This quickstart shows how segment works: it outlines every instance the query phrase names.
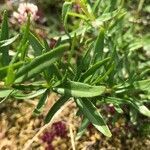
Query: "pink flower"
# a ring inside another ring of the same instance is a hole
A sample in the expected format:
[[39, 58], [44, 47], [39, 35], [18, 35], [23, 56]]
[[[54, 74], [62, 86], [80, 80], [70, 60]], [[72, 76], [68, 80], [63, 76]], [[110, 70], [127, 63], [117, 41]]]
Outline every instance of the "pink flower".
[[58, 136], [62, 137], [62, 138], [67, 136], [67, 133], [66, 124], [61, 121], [60, 121], [53, 123], [53, 127], [52, 125], [54, 131], [55, 131], [56, 136]]
[[31, 3], [20, 3], [18, 9], [18, 11], [13, 13], [13, 17], [18, 20], [18, 22], [22, 23], [26, 21], [29, 14], [30, 14], [30, 19], [33, 20], [37, 20], [38, 18], [37, 14], [38, 10], [38, 7], [35, 5]]

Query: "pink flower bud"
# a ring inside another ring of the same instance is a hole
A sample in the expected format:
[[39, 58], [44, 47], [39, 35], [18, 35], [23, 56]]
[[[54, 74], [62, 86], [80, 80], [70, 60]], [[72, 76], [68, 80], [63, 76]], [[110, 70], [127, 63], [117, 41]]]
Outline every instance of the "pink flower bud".
[[31, 3], [20, 3], [18, 8], [17, 12], [15, 12], [13, 13], [13, 17], [19, 21], [17, 22], [24, 23], [27, 19], [28, 15], [30, 15], [30, 17], [31, 21], [39, 19], [38, 18], [37, 14], [38, 10], [38, 7], [35, 5]]

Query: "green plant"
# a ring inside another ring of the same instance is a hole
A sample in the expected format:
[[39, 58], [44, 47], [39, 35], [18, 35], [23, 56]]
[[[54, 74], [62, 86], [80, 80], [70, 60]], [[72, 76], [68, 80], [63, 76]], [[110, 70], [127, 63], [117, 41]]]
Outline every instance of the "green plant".
[[[72, 98], [73, 98], [79, 109], [77, 115], [83, 116], [83, 121], [79, 130], [78, 136], [82, 135], [85, 128], [91, 123], [101, 132], [106, 136], [110, 137], [111, 133], [107, 125], [107, 118], [104, 118], [99, 107], [105, 104], [112, 104], [117, 114], [122, 114], [124, 105], [127, 105], [129, 110], [130, 120], [134, 123], [136, 123], [139, 113], [148, 117], [150, 117], [150, 112], [148, 108], [150, 93], [150, 80], [148, 76], [150, 70], [147, 64], [146, 56], [142, 55], [138, 50], [148, 46], [150, 41], [148, 35], [144, 35], [142, 38], [134, 32], [133, 24], [128, 21], [127, 17], [130, 15], [125, 8], [125, 4], [121, 0], [107, 1], [95, 0], [97, 1], [87, 0], [74, 0], [64, 2], [62, 10], [62, 19], [64, 26], [65, 34], [57, 36], [58, 40], [53, 50], [49, 48], [46, 40], [39, 39], [30, 28], [30, 18], [29, 16], [26, 25], [22, 27], [19, 34], [10, 39], [9, 33], [7, 12], [5, 11], [3, 16], [3, 20], [1, 28], [0, 49], [0, 77], [2, 86], [0, 92], [1, 103], [5, 101], [7, 97], [12, 97], [16, 99], [27, 99], [40, 96], [39, 102], [33, 113], [39, 114], [40, 113], [49, 93], [54, 92], [60, 94], [60, 98], [52, 107], [49, 111], [45, 119], [45, 123], [48, 123], [59, 109], [63, 105]], [[13, 55], [8, 54], [9, 46], [15, 42], [19, 44], [13, 51]], [[78, 6], [78, 10], [74, 9], [74, 6]], [[143, 66], [142, 61], [146, 64]]]

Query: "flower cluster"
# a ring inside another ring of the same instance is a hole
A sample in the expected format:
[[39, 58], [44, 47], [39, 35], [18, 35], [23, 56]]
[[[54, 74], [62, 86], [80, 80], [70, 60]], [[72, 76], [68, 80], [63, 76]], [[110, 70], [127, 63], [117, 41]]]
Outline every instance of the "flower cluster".
[[60, 122], [55, 122], [52, 127], [55, 132], [55, 135], [63, 138], [66, 137], [67, 133], [66, 126], [63, 122], [59, 121]]
[[53, 144], [51, 144], [55, 137], [55, 136], [59, 137], [64, 138], [67, 136], [67, 131], [65, 123], [61, 122], [63, 121], [59, 121], [54, 123], [53, 122], [52, 129], [51, 131], [47, 131], [43, 134], [41, 138], [43, 142], [47, 143], [48, 145], [49, 146], [45, 149], [49, 150], [53, 150], [54, 149], [52, 145]]
[[30, 19], [33, 20], [37, 20], [38, 18], [37, 11], [38, 13], [38, 7], [35, 5], [31, 3], [20, 3], [18, 8], [17, 12], [15, 12], [13, 13], [13, 17], [18, 20], [18, 22], [22, 23], [25, 22], [26, 22], [28, 15], [30, 15]]
[[45, 132], [41, 138], [43, 142], [51, 143], [53, 140], [55, 136], [55, 134], [52, 130], [52, 132], [47, 132], [49, 131]]

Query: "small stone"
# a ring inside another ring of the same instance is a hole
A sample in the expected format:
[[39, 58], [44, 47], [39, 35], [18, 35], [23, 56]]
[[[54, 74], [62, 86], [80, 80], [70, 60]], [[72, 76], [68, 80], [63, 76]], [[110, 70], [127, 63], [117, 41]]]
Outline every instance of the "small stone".
[[96, 141], [96, 137], [93, 135], [90, 137], [91, 141], [95, 141], [94, 142]]
[[95, 138], [99, 140], [100, 140], [100, 134], [96, 133], [95, 134]]
[[60, 146], [61, 150], [66, 150], [67, 146], [65, 143], [62, 143]]

